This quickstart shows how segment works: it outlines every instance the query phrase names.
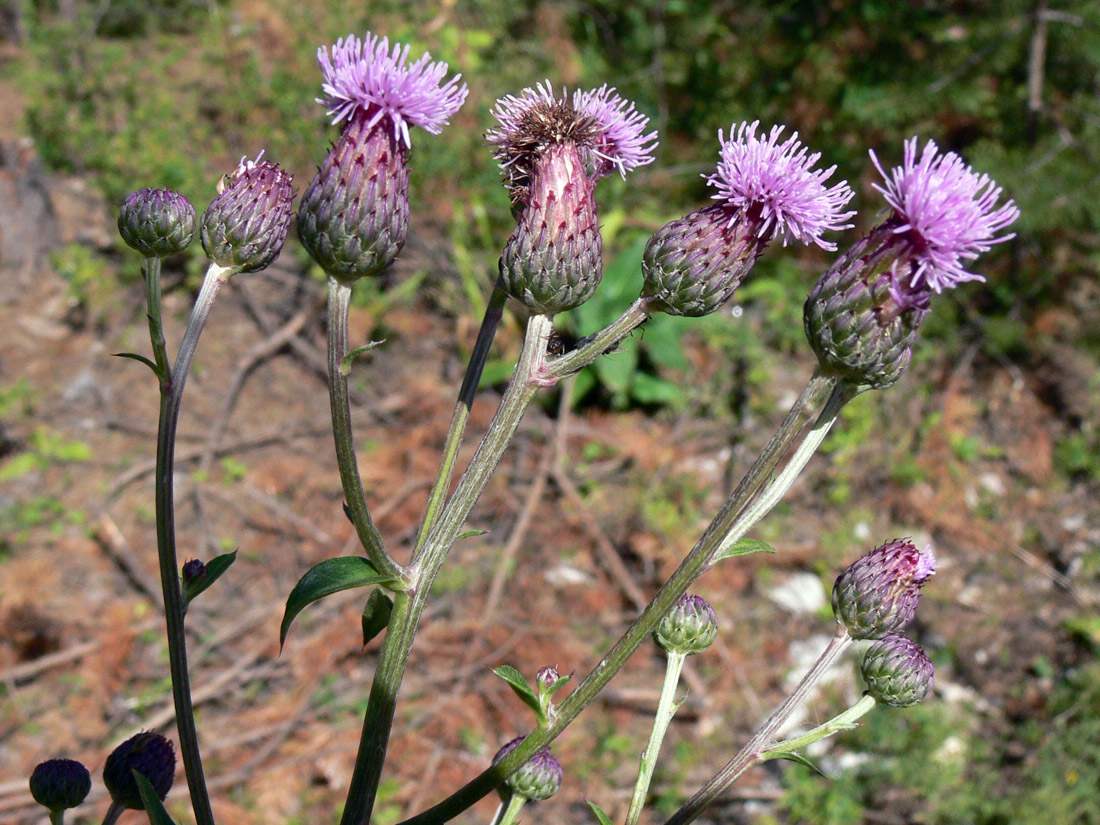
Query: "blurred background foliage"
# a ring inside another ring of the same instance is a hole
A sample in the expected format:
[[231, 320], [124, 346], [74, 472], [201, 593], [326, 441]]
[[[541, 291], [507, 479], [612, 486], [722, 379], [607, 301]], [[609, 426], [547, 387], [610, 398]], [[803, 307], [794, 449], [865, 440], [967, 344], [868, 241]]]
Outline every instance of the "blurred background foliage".
[[[427, 295], [436, 311], [479, 315], [512, 223], [507, 197], [484, 139], [494, 99], [546, 78], [557, 87], [613, 85], [651, 116], [662, 137], [657, 162], [622, 180], [612, 176], [599, 190], [608, 264], [604, 289], [564, 322], [570, 334], [584, 335], [612, 319], [637, 294], [643, 241], [665, 222], [699, 206], [709, 197], [702, 178], [717, 162], [717, 131], [743, 119], [786, 124], [856, 189], [856, 236], [882, 214], [869, 148], [887, 165], [899, 163], [904, 138], [934, 139], [995, 179], [1022, 209], [1016, 238], [980, 260], [986, 287], [963, 289], [936, 302], [917, 360], [950, 364], [964, 356], [1025, 371], [1041, 385], [1070, 352], [1096, 395], [1100, 342], [1100, 6], [1096, 0], [554, 0], [448, 0], [434, 4], [396, 0], [304, 2], [294, 0], [0, 0], [0, 24], [19, 45], [19, 59], [0, 61], [0, 73], [17, 83], [29, 102], [25, 128], [50, 168], [90, 179], [113, 204], [140, 185], [177, 187], [202, 209], [220, 175], [261, 149], [294, 172], [300, 192], [336, 134], [315, 99], [321, 94], [316, 48], [350, 33], [379, 32], [447, 61], [471, 85], [470, 99], [439, 138], [416, 132], [411, 164], [414, 224], [402, 301]], [[722, 415], [766, 378], [773, 353], [802, 352], [801, 305], [809, 286], [831, 258], [817, 248], [768, 252], [736, 299], [739, 324], [727, 314], [693, 322], [657, 318], [642, 337], [578, 382], [577, 393], [587, 403], [685, 409], [699, 415]], [[794, 780], [787, 809], [801, 822], [855, 823], [881, 783], [925, 784], [925, 822], [1014, 822], [1011, 802], [994, 804], [984, 793], [988, 774], [972, 772], [962, 799], [957, 771], [899, 755], [831, 787], [807, 777]], [[1041, 793], [1019, 788], [1042, 819], [1044, 793], [1059, 801], [1058, 822], [1100, 822], [1093, 794], [1062, 794], [1066, 755], [1035, 731]], [[1054, 456], [1064, 480], [1100, 479], [1100, 447], [1093, 417], [1070, 410]], [[677, 375], [700, 367], [683, 353], [688, 340], [734, 360], [724, 391], [694, 398], [678, 390]], [[898, 724], [936, 729], [915, 734], [915, 751], [931, 756], [947, 734], [931, 712]], [[1052, 697], [1051, 718], [1077, 695], [1092, 737], [1097, 718], [1095, 696], [1067, 687]], [[1064, 747], [1084, 753], [1089, 769], [1074, 768], [1094, 792], [1096, 747], [1078, 736]], [[902, 739], [877, 724], [866, 735]], [[1047, 401], [1057, 409], [1063, 402], [1052, 383]], [[879, 413], [852, 405], [850, 416]]]

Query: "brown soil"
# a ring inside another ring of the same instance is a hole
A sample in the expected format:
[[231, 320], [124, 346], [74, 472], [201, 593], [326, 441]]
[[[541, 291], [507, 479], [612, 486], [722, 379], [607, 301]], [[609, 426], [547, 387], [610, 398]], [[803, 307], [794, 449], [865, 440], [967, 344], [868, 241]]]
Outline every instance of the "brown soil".
[[[876, 400], [876, 429], [916, 452], [920, 481], [907, 486], [886, 477], [880, 457], [900, 444], [873, 439], [846, 454], [847, 466], [871, 468], [852, 476], [850, 500], [841, 508], [822, 501], [841, 469], [819, 456], [768, 525], [780, 555], [722, 563], [697, 588], [716, 604], [724, 632], [715, 650], [692, 663], [685, 704], [670, 735], [711, 755], [657, 776], [659, 789], [684, 793], [705, 779], [781, 695], [790, 641], [831, 631], [824, 615], [790, 616], [763, 593], [795, 570], [828, 573], [880, 541], [908, 532], [934, 542], [942, 566], [922, 605], [918, 633], [931, 649], [953, 651], [938, 680], [980, 697], [990, 731], [1003, 730], [1039, 709], [1049, 686], [1043, 661], [1060, 671], [1082, 655], [1060, 624], [1096, 602], [1096, 577], [1077, 562], [1100, 538], [1094, 490], [1062, 481], [1052, 471], [1052, 441], [1074, 424], [1049, 403], [1051, 380], [1072, 396], [1074, 376], [1036, 379], [1015, 366], [967, 359], [925, 367]], [[180, 560], [240, 549], [237, 564], [188, 614], [198, 723], [219, 821], [238, 823], [330, 822], [349, 779], [379, 640], [360, 646], [359, 617], [366, 590], [339, 594], [305, 610], [280, 653], [278, 631], [285, 595], [312, 563], [359, 550], [341, 505], [323, 376], [324, 298], [287, 256], [266, 273], [237, 278], [213, 311], [188, 387], [180, 430], [177, 488]], [[81, 299], [61, 273], [42, 259], [0, 272], [0, 389], [17, 399], [0, 408], [0, 462], [29, 453], [41, 456], [27, 471], [0, 482], [0, 503], [9, 511], [0, 566], [0, 822], [44, 822], [26, 790], [26, 778], [37, 761], [61, 754], [84, 760], [96, 778], [92, 797], [71, 822], [96, 822], [106, 805], [98, 774], [109, 749], [139, 728], [161, 729], [174, 738], [156, 565], [151, 474], [157, 412], [156, 385], [145, 367], [111, 353], [148, 350], [140, 284], [99, 283]], [[734, 471], [742, 469], [782, 414], [777, 402], [732, 437], [730, 421], [593, 410], [562, 417], [552, 397], [533, 409], [470, 521], [489, 533], [459, 542], [423, 624], [403, 689], [378, 821], [390, 823], [437, 800], [484, 768], [499, 744], [530, 728], [530, 716], [491, 669], [508, 662], [530, 676], [547, 663], [582, 677], [636, 612], [631, 594], [653, 592], [719, 506], [728, 487], [725, 445]], [[386, 344], [354, 368], [355, 418], [363, 477], [375, 518], [397, 555], [406, 557], [434, 472], [474, 325], [442, 314], [428, 296], [380, 315], [356, 309], [351, 326], [357, 343], [384, 336]], [[569, 771], [563, 792], [523, 818], [552, 822], [591, 822], [581, 799], [592, 798], [621, 820], [661, 680], [661, 657], [645, 649], [554, 747]], [[48, 180], [62, 241], [108, 242], [112, 210], [71, 179]], [[809, 374], [809, 357], [778, 363], [766, 391], [771, 401], [790, 396]], [[191, 297], [171, 268], [165, 306], [170, 346], [178, 341]], [[760, 771], [743, 782], [731, 799], [775, 799], [775, 776]], [[477, 397], [465, 457], [488, 422], [499, 395], [487, 390]], [[167, 804], [179, 821], [190, 821], [181, 774]], [[497, 342], [500, 352], [516, 352], [518, 323], [509, 318]], [[86, 444], [88, 458], [64, 461], [48, 444]], [[665, 496], [676, 518], [654, 519], [645, 503]], [[971, 462], [958, 458], [959, 439], [975, 439], [983, 448]], [[487, 822], [495, 803], [486, 801], [462, 821]], [[933, 411], [941, 418], [909, 447], [906, 442]], [[702, 350], [693, 354], [705, 374], [716, 358]], [[504, 585], [499, 602], [489, 600], [494, 576]], [[224, 432], [214, 426], [228, 407]]]

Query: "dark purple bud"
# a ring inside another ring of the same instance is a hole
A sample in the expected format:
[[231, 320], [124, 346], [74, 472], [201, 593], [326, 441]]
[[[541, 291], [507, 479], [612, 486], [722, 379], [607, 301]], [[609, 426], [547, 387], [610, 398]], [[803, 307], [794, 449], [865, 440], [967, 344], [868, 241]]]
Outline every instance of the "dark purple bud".
[[561, 677], [559, 672], [555, 666], [547, 666], [540, 669], [536, 675], [536, 682], [541, 692], [550, 690], [558, 682]]
[[935, 559], [930, 546], [920, 551], [907, 539], [897, 539], [882, 545], [859, 559], [842, 572], [833, 587], [832, 604], [835, 616], [854, 639], [876, 639], [899, 631], [908, 625], [914, 617], [921, 589], [935, 571]]
[[164, 257], [182, 252], [193, 240], [196, 222], [196, 212], [193, 206], [185, 197], [171, 190], [146, 188], [133, 193], [127, 197], [119, 212], [118, 227], [123, 240], [131, 247], [146, 257]]
[[254, 161], [244, 159], [236, 170], [222, 179], [219, 185], [219, 193], [203, 215], [201, 223], [201, 240], [207, 255], [218, 265], [237, 272], [254, 272], [266, 268], [279, 256], [286, 238], [292, 213], [293, 190], [292, 177], [277, 165], [259, 158]]
[[918, 704], [929, 695], [933, 685], [934, 667], [922, 648], [917, 644], [902, 636], [891, 634], [878, 641], [867, 650], [861, 665], [861, 672], [869, 694], [878, 702], [894, 707], [904, 708]]
[[91, 789], [91, 777], [86, 767], [79, 762], [71, 759], [58, 758], [39, 763], [32, 773], [29, 782], [30, 790], [34, 800], [53, 813], [75, 807], [83, 802]]
[[206, 565], [201, 560], [195, 559], [186, 561], [182, 568], [182, 577], [185, 585], [206, 576]]
[[298, 215], [298, 235], [309, 253], [328, 274], [345, 283], [364, 277], [381, 274], [394, 260], [406, 241], [409, 225], [407, 145], [397, 140], [388, 122], [375, 122], [360, 111], [352, 117], [303, 196]]
[[684, 594], [673, 606], [665, 617], [661, 620], [653, 634], [656, 644], [667, 652], [685, 655], [697, 654], [707, 649], [717, 636], [717, 618], [713, 607], [703, 598], [690, 594]]
[[113, 801], [125, 808], [140, 810], [145, 808], [132, 771], [136, 771], [146, 778], [159, 798], [163, 800], [173, 785], [176, 760], [172, 742], [158, 733], [147, 731], [137, 734], [119, 745], [107, 758], [103, 772], [103, 779]]
[[[538, 752], [505, 781], [505, 785], [512, 793], [530, 800], [544, 800], [554, 795], [560, 787], [563, 777], [563, 770], [561, 764], [553, 755], [550, 748], [546, 747]], [[494, 765], [518, 747], [523, 740], [523, 736], [506, 743], [493, 758]]]

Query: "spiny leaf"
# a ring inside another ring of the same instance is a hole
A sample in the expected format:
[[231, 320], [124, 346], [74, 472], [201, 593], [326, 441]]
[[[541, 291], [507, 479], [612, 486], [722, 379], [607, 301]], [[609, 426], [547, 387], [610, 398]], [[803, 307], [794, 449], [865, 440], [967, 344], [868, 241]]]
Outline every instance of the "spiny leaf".
[[353, 588], [388, 582], [390, 578], [381, 574], [362, 556], [332, 558], [321, 562], [306, 572], [293, 589], [288, 597], [280, 631], [280, 645], [284, 644], [290, 625], [298, 614], [309, 604], [331, 594]]
[[777, 552], [772, 546], [765, 542], [757, 539], [742, 538], [735, 542], [730, 543], [722, 542], [712, 559], [713, 563], [724, 559], [742, 556], [760, 552], [773, 553]]
[[381, 588], [376, 588], [370, 595], [364, 608], [361, 620], [364, 646], [387, 626], [392, 611], [393, 601]]

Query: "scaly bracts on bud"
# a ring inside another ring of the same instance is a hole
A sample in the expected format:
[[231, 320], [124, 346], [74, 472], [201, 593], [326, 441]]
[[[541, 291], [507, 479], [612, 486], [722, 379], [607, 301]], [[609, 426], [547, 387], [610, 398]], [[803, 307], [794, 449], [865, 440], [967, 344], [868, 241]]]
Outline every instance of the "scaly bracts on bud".
[[145, 188], [129, 195], [120, 209], [117, 223], [121, 235], [126, 244], [146, 257], [163, 257], [180, 253], [190, 244], [193, 238], [196, 224], [196, 212], [192, 204], [183, 196], [171, 190]]
[[658, 625], [653, 635], [657, 645], [667, 652], [684, 655], [697, 654], [707, 649], [717, 636], [717, 618], [713, 607], [703, 598], [690, 594], [683, 594]]
[[908, 539], [895, 539], [871, 551], [846, 568], [836, 581], [832, 592], [832, 606], [837, 619], [854, 639], [877, 639], [905, 628], [914, 617], [921, 589], [935, 571], [936, 563], [930, 545], [919, 551]]
[[107, 758], [103, 771], [103, 779], [113, 801], [124, 808], [140, 810], [145, 807], [132, 772], [136, 771], [146, 778], [158, 797], [163, 800], [173, 785], [176, 760], [172, 743], [162, 735], [148, 730], [137, 734], [119, 745]]
[[879, 187], [892, 209], [890, 216], [837, 261], [814, 286], [804, 308], [805, 331], [824, 372], [864, 388], [884, 388], [896, 382], [910, 362], [912, 344], [929, 307], [930, 294], [982, 276], [964, 270], [964, 263], [1011, 237], [1000, 233], [1020, 215], [1013, 201], [995, 205], [1002, 192], [987, 176], [977, 174], [954, 153], [940, 154], [935, 142], [929, 141], [918, 159], [916, 137], [906, 142], [904, 163], [887, 175], [872, 152], [872, 159], [887, 183]]
[[707, 177], [708, 184], [718, 189], [712, 198], [719, 202], [665, 225], [647, 244], [642, 265], [645, 282], [642, 295], [655, 299], [654, 309], [672, 314], [696, 317], [714, 312], [731, 297], [772, 238], [781, 237], [784, 245], [792, 238], [806, 244], [811, 242], [831, 251], [836, 246], [822, 239], [823, 232], [851, 227], [844, 222], [855, 213], [842, 210], [854, 194], [845, 181], [826, 188], [825, 182], [836, 169], [813, 170], [821, 154], [811, 152], [799, 142], [797, 132], [781, 142], [782, 126], [775, 126], [766, 137], [756, 135], [758, 122], [733, 125], [727, 142], [720, 130], [721, 156], [716, 173]]
[[[550, 798], [559, 790], [564, 774], [561, 764], [553, 755], [550, 748], [546, 747], [539, 751], [504, 782], [509, 791], [528, 800], [538, 801]], [[523, 736], [506, 743], [493, 758], [494, 765], [518, 747], [523, 742]]]
[[317, 52], [323, 75], [324, 104], [334, 123], [345, 123], [341, 135], [304, 194], [299, 211], [299, 234], [306, 249], [328, 274], [346, 283], [382, 272], [396, 257], [407, 239], [409, 219], [407, 154], [411, 146], [410, 125], [437, 135], [466, 99], [468, 91], [457, 75], [440, 85], [448, 70], [446, 62], [431, 62], [428, 53], [409, 65], [409, 47], [395, 44], [391, 52], [388, 39], [369, 34], [361, 41], [353, 35]]
[[238, 272], [255, 272], [266, 268], [279, 256], [286, 238], [292, 213], [293, 190], [291, 176], [274, 163], [262, 159], [262, 151], [255, 161], [243, 159], [235, 171], [223, 178], [219, 185], [219, 193], [204, 213], [201, 222], [201, 240], [207, 255], [219, 266]]
[[917, 644], [906, 638], [896, 634], [891, 634], [878, 641], [868, 649], [861, 664], [861, 673], [867, 686], [867, 692], [878, 702], [897, 708], [910, 707], [920, 703], [931, 692], [934, 676], [934, 667], [923, 649]]
[[580, 305], [594, 293], [602, 277], [602, 243], [593, 191], [598, 180], [616, 170], [622, 173], [651, 162], [657, 134], [644, 132], [648, 119], [608, 87], [556, 97], [548, 82], [499, 100], [492, 113], [501, 125], [486, 135], [501, 166], [519, 221], [502, 254], [500, 268], [504, 290], [537, 313], [550, 316]]
[[29, 786], [33, 799], [52, 813], [76, 807], [82, 803], [89, 793], [91, 786], [91, 777], [86, 767], [78, 761], [58, 757], [41, 763], [36, 766], [29, 779]]

